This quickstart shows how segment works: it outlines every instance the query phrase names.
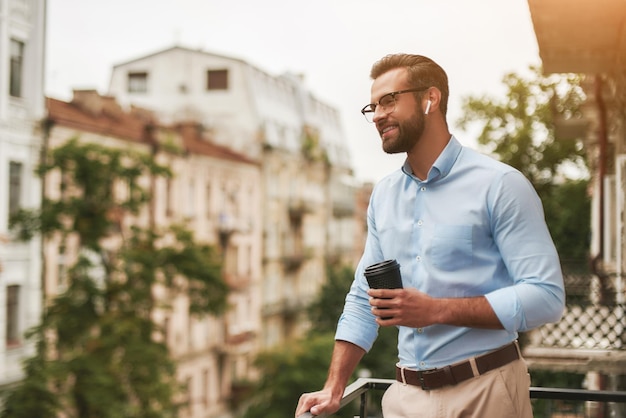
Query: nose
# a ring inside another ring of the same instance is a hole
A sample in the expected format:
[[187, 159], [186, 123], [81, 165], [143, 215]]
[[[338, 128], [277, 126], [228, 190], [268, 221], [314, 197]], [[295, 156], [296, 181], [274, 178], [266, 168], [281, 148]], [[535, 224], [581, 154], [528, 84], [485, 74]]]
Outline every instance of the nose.
[[377, 121], [381, 119], [386, 117], [389, 113], [382, 110], [382, 106], [377, 106], [373, 114], [372, 119], [373, 123], [377, 123]]

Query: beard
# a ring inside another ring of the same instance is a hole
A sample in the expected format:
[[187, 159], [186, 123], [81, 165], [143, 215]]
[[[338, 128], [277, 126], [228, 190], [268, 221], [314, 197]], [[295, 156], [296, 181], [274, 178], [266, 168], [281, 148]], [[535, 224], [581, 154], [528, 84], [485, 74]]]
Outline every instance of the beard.
[[405, 120], [398, 123], [398, 136], [394, 139], [392, 138], [382, 142], [382, 146], [385, 153], [392, 154], [409, 152], [421, 138], [424, 130], [424, 118], [422, 114], [416, 111], [412, 116]]

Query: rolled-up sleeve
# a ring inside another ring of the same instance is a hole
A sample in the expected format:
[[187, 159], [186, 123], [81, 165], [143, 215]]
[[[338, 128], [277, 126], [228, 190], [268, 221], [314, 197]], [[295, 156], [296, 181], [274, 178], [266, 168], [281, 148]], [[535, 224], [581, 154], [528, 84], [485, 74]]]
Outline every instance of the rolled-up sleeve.
[[[368, 232], [363, 254], [355, 272], [355, 277], [349, 292], [346, 297], [343, 312], [339, 319], [335, 339], [351, 342], [367, 351], [371, 349], [378, 335], [378, 326], [372, 313], [367, 292], [369, 287], [363, 274], [365, 267], [379, 261], [383, 261], [383, 255], [378, 240], [374, 212], [374, 207], [369, 205], [367, 218]], [[372, 197], [377, 192], [373, 191]]]

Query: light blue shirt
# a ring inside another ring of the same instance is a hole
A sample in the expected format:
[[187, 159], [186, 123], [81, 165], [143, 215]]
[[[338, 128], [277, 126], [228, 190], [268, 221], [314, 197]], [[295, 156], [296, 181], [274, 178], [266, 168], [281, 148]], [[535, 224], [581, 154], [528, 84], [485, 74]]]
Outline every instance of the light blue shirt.
[[404, 288], [417, 288], [433, 297], [459, 298], [485, 295], [505, 330], [493, 330], [442, 325], [434, 325], [418, 329], [400, 326], [398, 338], [399, 363], [406, 367], [425, 369], [440, 367], [495, 349], [516, 339], [518, 331], [525, 331], [560, 319], [564, 309], [565, 294], [559, 259], [545, 222], [542, 204], [530, 182], [517, 170], [462, 145], [453, 137], [434, 164], [423, 182], [412, 174], [408, 164], [378, 182], [371, 195], [367, 216], [368, 234], [364, 252], [356, 270], [355, 279], [347, 296], [343, 313], [339, 320], [335, 338], [351, 342], [369, 351], [377, 336], [378, 328], [368, 302], [368, 285], [363, 274], [365, 267], [384, 260], [396, 259], [400, 265]]

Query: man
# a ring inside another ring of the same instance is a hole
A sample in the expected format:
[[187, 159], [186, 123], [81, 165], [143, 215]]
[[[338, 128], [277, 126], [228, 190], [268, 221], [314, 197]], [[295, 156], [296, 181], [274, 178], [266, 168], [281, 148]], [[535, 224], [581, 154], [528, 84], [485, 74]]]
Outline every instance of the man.
[[[530, 378], [516, 341], [518, 333], [561, 318], [565, 297], [559, 259], [545, 222], [541, 203], [531, 184], [515, 169], [463, 146], [449, 132], [447, 122], [448, 81], [444, 70], [429, 58], [417, 55], [396, 54], [385, 57], [372, 66], [371, 103], [361, 111], [375, 125], [386, 153], [406, 153], [407, 157], [402, 168], [379, 181], [372, 193], [368, 210], [368, 237], [336, 333], [336, 340], [326, 384], [321, 391], [301, 395], [295, 416], [309, 411], [314, 415], [336, 411], [348, 380], [361, 358], [373, 346], [379, 326], [397, 326], [399, 359], [396, 369], [396, 381], [386, 392], [382, 401], [384, 418], [532, 417], [529, 394]], [[366, 266], [395, 258], [401, 266], [403, 289], [370, 289], [363, 274]]]

